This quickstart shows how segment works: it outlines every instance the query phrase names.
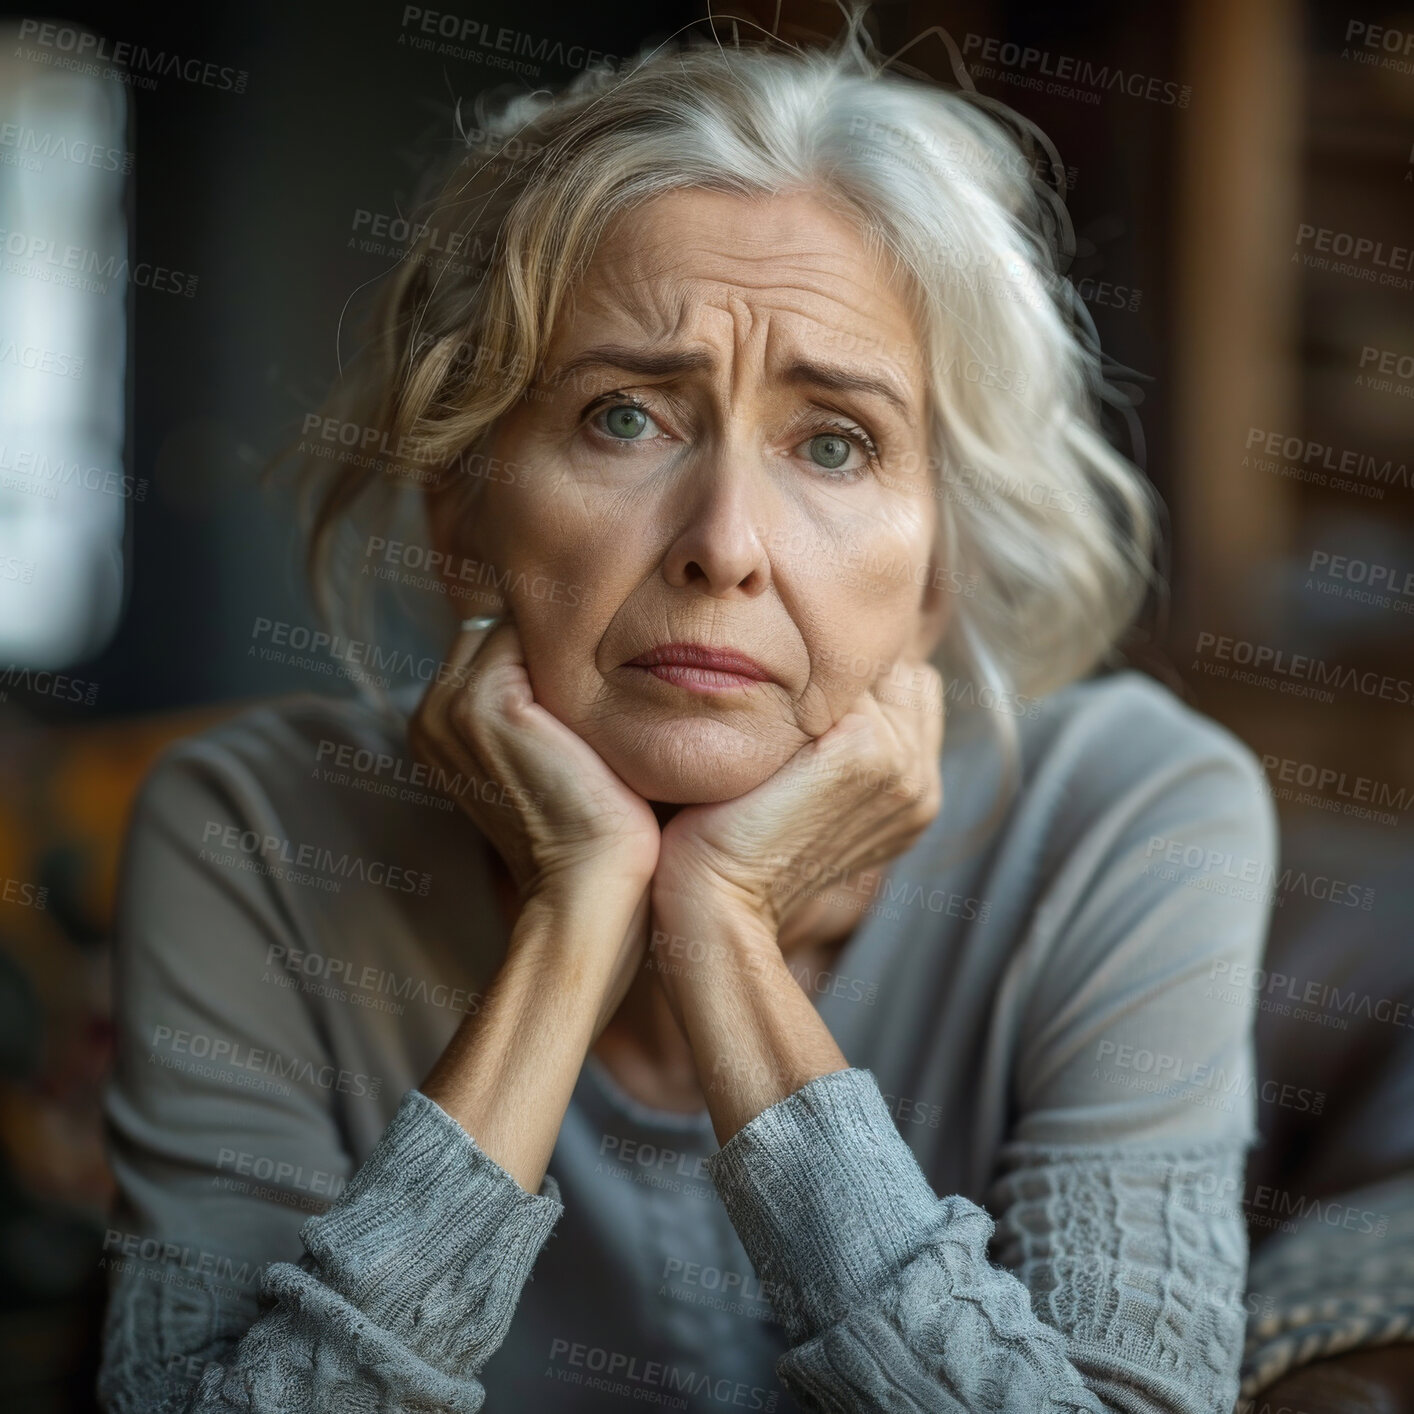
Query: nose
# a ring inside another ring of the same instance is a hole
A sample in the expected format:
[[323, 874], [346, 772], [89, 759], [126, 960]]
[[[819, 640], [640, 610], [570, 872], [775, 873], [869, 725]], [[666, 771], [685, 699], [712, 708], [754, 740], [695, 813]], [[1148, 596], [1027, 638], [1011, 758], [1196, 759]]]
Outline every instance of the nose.
[[772, 498], [759, 452], [741, 442], [722, 440], [710, 448], [704, 448], [683, 467], [682, 479], [671, 488], [676, 508], [678, 532], [665, 557], [662, 571], [666, 580], [676, 588], [697, 588], [713, 597], [755, 597], [764, 592], [771, 582], [770, 560], [760, 532]]

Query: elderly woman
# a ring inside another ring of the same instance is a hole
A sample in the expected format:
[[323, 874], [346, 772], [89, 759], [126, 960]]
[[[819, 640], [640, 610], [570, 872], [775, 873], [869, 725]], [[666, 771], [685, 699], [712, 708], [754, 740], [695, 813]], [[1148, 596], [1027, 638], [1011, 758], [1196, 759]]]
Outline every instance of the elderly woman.
[[[142, 791], [127, 850], [119, 943], [120, 1058], [107, 1104], [123, 1207], [104, 1243], [113, 1278], [100, 1391], [111, 1411], [498, 1410], [1229, 1411], [1238, 1390], [1247, 1253], [1241, 1209], [1202, 1196], [1238, 1191], [1256, 1112], [1248, 1013], [1212, 1000], [1212, 976], [1259, 961], [1268, 912], [1262, 889], [1193, 871], [1193, 858], [1267, 869], [1276, 831], [1257, 765], [1240, 743], [1135, 672], [1094, 675], [1144, 598], [1153, 512], [1137, 473], [1098, 435], [1096, 359], [1068, 316], [1038, 188], [1010, 131], [969, 98], [877, 70], [855, 27], [827, 54], [688, 46], [485, 115], [381, 301], [369, 348], [332, 425], [375, 430], [323, 471], [312, 555], [337, 608], [387, 560], [391, 519], [413, 502], [460, 632], [415, 699], [303, 699], [254, 711], [169, 753]], [[368, 641], [342, 637], [344, 663], [371, 658]]]

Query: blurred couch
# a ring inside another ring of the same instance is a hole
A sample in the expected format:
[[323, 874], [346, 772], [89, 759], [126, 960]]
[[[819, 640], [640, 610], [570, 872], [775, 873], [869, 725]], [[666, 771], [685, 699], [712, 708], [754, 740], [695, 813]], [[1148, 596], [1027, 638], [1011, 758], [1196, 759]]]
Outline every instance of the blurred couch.
[[13, 704], [0, 706], [0, 1406], [9, 1414], [72, 1414], [92, 1410], [98, 1328], [105, 1292], [98, 1261], [112, 1185], [103, 1150], [99, 1089], [111, 1056], [108, 942], [120, 851], [129, 810], [139, 783], [162, 748], [179, 737], [199, 731], [239, 707], [51, 729], [35, 725]]
[[[1255, 1395], [1252, 1414], [1414, 1413], [1414, 876], [1404, 827], [1361, 826], [1328, 814], [1282, 820], [1282, 869], [1290, 884], [1273, 916], [1263, 976], [1251, 990], [1261, 1003], [1256, 1022], [1259, 1069], [1269, 1095], [1323, 1094], [1321, 1111], [1277, 1103], [1259, 1105], [1262, 1144], [1250, 1153], [1245, 1188], [1251, 1249], [1250, 1292], [1283, 1305], [1286, 1319], [1264, 1321], [1254, 1299], [1247, 1345], [1264, 1347], [1273, 1367], [1294, 1366]], [[1324, 898], [1322, 880], [1341, 880], [1371, 899], [1369, 910]]]

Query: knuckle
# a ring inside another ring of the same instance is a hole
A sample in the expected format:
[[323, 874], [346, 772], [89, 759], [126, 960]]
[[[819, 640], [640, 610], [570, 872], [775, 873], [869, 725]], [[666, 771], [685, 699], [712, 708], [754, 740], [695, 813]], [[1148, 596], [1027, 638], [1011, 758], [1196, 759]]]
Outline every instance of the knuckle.
[[465, 744], [471, 746], [477, 744], [485, 716], [471, 694], [459, 693], [449, 703], [444, 714], [443, 725]]
[[897, 761], [888, 744], [871, 735], [865, 742], [860, 758], [861, 764], [871, 775], [883, 780], [888, 784], [888, 788], [893, 789], [898, 780]]
[[483, 716], [489, 715], [502, 721], [514, 719], [533, 699], [523, 670], [518, 664], [505, 664], [482, 673], [476, 700], [478, 715]]

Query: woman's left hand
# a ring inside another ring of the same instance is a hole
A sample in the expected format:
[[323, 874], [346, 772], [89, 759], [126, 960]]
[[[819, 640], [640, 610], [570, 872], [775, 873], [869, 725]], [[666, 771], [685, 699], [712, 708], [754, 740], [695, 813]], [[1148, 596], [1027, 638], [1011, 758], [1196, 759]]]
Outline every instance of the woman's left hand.
[[[787, 965], [779, 944], [783, 927], [807, 896], [851, 869], [870, 867], [907, 851], [942, 807], [940, 752], [944, 730], [941, 676], [928, 664], [899, 664], [821, 736], [803, 746], [763, 784], [730, 801], [682, 808], [663, 829], [650, 893], [654, 927], [648, 960], [689, 1043], [719, 1143], [725, 1144], [742, 1126], [816, 1077], [847, 1067], [848, 1061]], [[687, 942], [687, 967], [678, 966], [673, 955], [681, 942]]]
[[888, 676], [861, 695], [837, 723], [802, 748], [760, 786], [730, 801], [682, 808], [664, 828], [652, 888], [653, 911], [658, 928], [691, 936], [704, 920], [728, 915], [758, 927], [773, 940], [802, 901], [850, 869], [865, 869], [906, 852], [934, 819], [943, 803], [940, 763], [944, 718], [942, 677], [930, 664], [898, 662]]

